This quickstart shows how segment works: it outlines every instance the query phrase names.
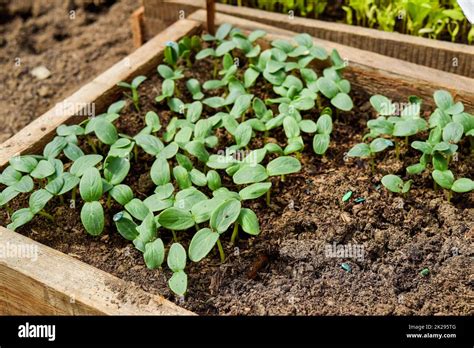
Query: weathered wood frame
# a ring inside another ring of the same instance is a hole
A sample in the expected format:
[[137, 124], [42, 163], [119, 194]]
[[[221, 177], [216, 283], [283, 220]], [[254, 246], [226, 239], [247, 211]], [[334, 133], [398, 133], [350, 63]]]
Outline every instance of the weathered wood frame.
[[[317, 38], [338, 43], [433, 68], [469, 77], [474, 78], [474, 46], [424, 38], [397, 33], [386, 32], [379, 30], [344, 24], [298, 17], [289, 18], [288, 14], [275, 13], [246, 7], [239, 7], [222, 4], [216, 4], [216, 11], [222, 13], [297, 32], [305, 32]], [[205, 0], [143, 0], [144, 10], [144, 24], [148, 35], [153, 35], [171, 23], [179, 19], [179, 10], [189, 14], [200, 8], [205, 8]]]
[[[192, 314], [159, 296], [151, 295], [109, 274], [0, 226], [0, 244], [34, 245], [38, 250], [37, 262], [20, 258], [0, 258], [0, 314], [158, 314], [163, 315]], [[315, 39], [315, 43], [330, 49], [335, 48], [350, 62], [344, 74], [354, 86], [363, 88], [370, 93], [382, 93], [396, 100], [405, 101], [408, 95], [415, 94], [429, 101], [435, 89], [444, 88], [450, 91], [460, 100], [464, 102], [468, 110], [474, 110], [474, 80], [406, 62], [392, 58], [331, 42]], [[64, 101], [74, 103], [95, 103], [97, 113], [101, 111], [116, 98], [119, 92], [115, 83], [124, 80], [129, 81], [134, 75], [151, 73], [161, 59], [167, 41], [176, 40], [185, 35], [199, 32], [206, 20], [206, 11], [198, 10], [187, 19], [180, 20], [149, 41], [143, 46], [89, 83]], [[58, 113], [54, 107], [0, 146], [0, 168], [4, 167], [12, 156], [39, 151], [54, 135], [55, 129], [61, 124], [77, 123], [84, 118], [72, 113]], [[288, 39], [296, 33], [224, 14], [216, 13], [216, 25], [227, 22], [246, 31], [258, 29], [267, 30], [267, 39], [284, 38]], [[137, 301], [138, 297], [149, 301]]]

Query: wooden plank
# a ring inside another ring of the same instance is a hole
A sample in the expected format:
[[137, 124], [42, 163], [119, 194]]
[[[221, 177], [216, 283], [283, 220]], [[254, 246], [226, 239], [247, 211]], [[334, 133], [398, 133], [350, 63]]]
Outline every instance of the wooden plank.
[[142, 5], [141, 7], [134, 11], [130, 19], [130, 22], [133, 40], [133, 44], [135, 48], [137, 48], [143, 45], [144, 41], [143, 28], [143, 24], [142, 26], [143, 18], [144, 8]]
[[[150, 294], [131, 284], [64, 254], [0, 226], [0, 247], [2, 251], [0, 259], [0, 314], [5, 315], [157, 315], [193, 315], [193, 313], [178, 306], [160, 296]], [[18, 250], [23, 250], [22, 254]]]
[[96, 114], [103, 112], [107, 106], [116, 99], [121, 90], [115, 85], [120, 81], [130, 81], [131, 77], [142, 74], [146, 75], [156, 68], [162, 58], [165, 46], [168, 41], [176, 41], [185, 35], [197, 32], [201, 24], [195, 21], [184, 19], [170, 26], [131, 54], [117, 63], [109, 69], [81, 88], [76, 92], [35, 120], [7, 141], [0, 145], [0, 168], [4, 167], [12, 157], [20, 154], [41, 151], [44, 145], [54, 136], [56, 128], [62, 124], [78, 123], [85, 118], [84, 111], [92, 106]]
[[[305, 32], [315, 37], [370, 51], [441, 70], [474, 78], [474, 46], [424, 38], [420, 37], [344, 24], [298, 17], [289, 18], [287, 14], [275, 13], [257, 9], [220, 4], [216, 4], [216, 11], [242, 18], [296, 32]], [[205, 8], [205, 0], [165, 0], [168, 7], [173, 5], [177, 8]], [[164, 0], [145, 0], [145, 22], [155, 17], [159, 10], [159, 3]]]
[[[371, 94], [383, 94], [395, 100], [406, 102], [407, 97], [414, 94], [423, 98], [424, 104], [434, 107], [432, 97], [435, 90], [440, 89], [445, 89], [451, 92], [458, 100], [463, 102], [467, 110], [474, 110], [474, 79], [461, 76], [389, 57], [336, 43], [319, 39], [314, 39], [314, 43], [324, 47], [329, 50], [337, 49], [343, 58], [348, 61], [348, 66], [344, 71], [344, 76], [350, 81], [353, 86], [358, 87]], [[279, 38], [288, 39], [292, 37], [297, 33], [221, 13], [216, 13], [216, 24], [229, 23], [240, 28], [250, 31], [263, 28], [268, 34], [266, 38], [272, 40]], [[205, 10], [198, 10], [188, 18], [205, 23]]]
[[206, 2], [207, 22], [207, 30], [211, 35], [215, 35], [215, 15], [216, 9], [215, 5], [215, 0], [207, 0]]

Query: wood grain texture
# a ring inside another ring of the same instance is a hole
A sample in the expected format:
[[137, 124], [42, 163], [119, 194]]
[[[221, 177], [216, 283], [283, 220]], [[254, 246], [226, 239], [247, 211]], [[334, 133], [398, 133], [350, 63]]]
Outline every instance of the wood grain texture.
[[144, 41], [143, 24], [143, 18], [144, 8], [142, 5], [141, 7], [134, 11], [131, 16], [130, 18], [130, 22], [133, 40], [133, 44], [135, 48], [138, 48], [143, 45]]
[[80, 106], [94, 104], [95, 114], [101, 114], [120, 94], [120, 88], [115, 85], [121, 81], [130, 81], [134, 76], [142, 74], [146, 75], [156, 68], [162, 58], [165, 45], [169, 41], [176, 41], [185, 35], [195, 33], [202, 24], [185, 19], [178, 23], [173, 24], [128, 56], [120, 61], [90, 82], [82, 87], [76, 92], [35, 120], [12, 137], [0, 145], [0, 168], [4, 167], [12, 157], [20, 154], [41, 151], [45, 144], [52, 139], [58, 126], [62, 124], [77, 124], [85, 118], [80, 109], [64, 107], [66, 105]]
[[[395, 32], [389, 32], [339, 23], [296, 17], [291, 20], [287, 14], [273, 13], [257, 9], [220, 4], [216, 4], [216, 10], [221, 13], [252, 20], [259, 23], [266, 24], [296, 32], [305, 32], [318, 38], [373, 52], [456, 74], [474, 78], [474, 46], [466, 45], [402, 34]], [[169, 7], [192, 9], [205, 8], [205, 0], [145, 0], [145, 22], [157, 16], [159, 11], [159, 3], [164, 2]]]
[[[0, 315], [192, 315], [193, 313], [178, 306], [160, 296], [150, 294], [131, 284], [55, 250], [45, 246], [19, 234], [0, 227], [0, 247], [3, 251], [0, 260]], [[4, 250], [12, 250], [20, 246], [24, 249], [29, 247], [30, 253], [21, 255], [6, 254]], [[36, 253], [30, 252], [36, 250]]]
[[[395, 100], [406, 102], [409, 95], [416, 95], [423, 98], [424, 105], [434, 106], [432, 97], [435, 90], [440, 89], [445, 89], [451, 92], [456, 99], [463, 102], [467, 110], [472, 112], [474, 108], [474, 79], [461, 76], [389, 57], [336, 43], [319, 39], [313, 39], [314, 43], [323, 47], [328, 50], [337, 49], [342, 57], [347, 60], [348, 66], [344, 71], [344, 76], [350, 81], [353, 86], [358, 87], [371, 94], [383, 94]], [[268, 34], [265, 38], [271, 40], [279, 38], [289, 39], [298, 33], [216, 12], [216, 24], [229, 23], [249, 31], [260, 29], [265, 30]], [[188, 18], [205, 23], [205, 10], [198, 10]]]

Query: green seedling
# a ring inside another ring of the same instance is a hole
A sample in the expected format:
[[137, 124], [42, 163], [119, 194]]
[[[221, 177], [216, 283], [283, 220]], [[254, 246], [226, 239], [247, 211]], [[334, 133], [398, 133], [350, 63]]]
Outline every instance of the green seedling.
[[407, 194], [409, 191], [411, 187], [413, 180], [409, 180], [405, 182], [398, 176], [396, 175], [390, 174], [384, 176], [381, 181], [384, 186], [390, 191], [396, 193]]
[[393, 142], [387, 139], [382, 138], [378, 138], [373, 140], [370, 144], [360, 143], [351, 148], [347, 154], [348, 157], [370, 158], [371, 168], [372, 173], [376, 172], [375, 171], [375, 158], [376, 154], [383, 151], [389, 147], [393, 146]]
[[462, 193], [471, 192], [474, 188], [474, 181], [468, 178], [460, 178], [455, 180], [453, 173], [449, 170], [434, 170], [432, 173], [433, 180], [441, 187], [446, 190], [447, 199], [450, 201], [452, 197], [452, 192]]
[[140, 84], [146, 80], [146, 76], [138, 76], [134, 78], [130, 84], [125, 82], [119, 82], [117, 85], [121, 87], [130, 89], [131, 93], [132, 93], [131, 97], [135, 108], [138, 112], [140, 111], [139, 104], [139, 97], [138, 90], [137, 90]]

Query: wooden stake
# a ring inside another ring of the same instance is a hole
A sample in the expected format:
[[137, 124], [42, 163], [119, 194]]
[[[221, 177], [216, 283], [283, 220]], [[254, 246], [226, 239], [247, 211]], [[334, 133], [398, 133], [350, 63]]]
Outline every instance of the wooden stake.
[[207, 14], [207, 29], [210, 35], [215, 35], [215, 0], [206, 0]]
[[135, 49], [139, 47], [144, 44], [142, 25], [144, 11], [144, 7], [142, 5], [141, 7], [134, 11], [130, 19], [131, 29], [132, 29], [133, 43]]

